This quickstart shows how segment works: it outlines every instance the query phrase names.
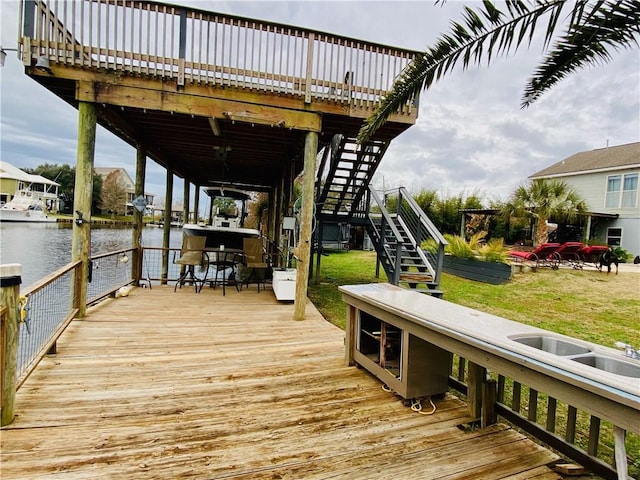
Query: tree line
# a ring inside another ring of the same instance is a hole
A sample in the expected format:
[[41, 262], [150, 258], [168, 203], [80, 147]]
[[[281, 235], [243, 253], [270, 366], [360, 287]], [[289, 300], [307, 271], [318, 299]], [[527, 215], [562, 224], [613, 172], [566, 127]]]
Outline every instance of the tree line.
[[[118, 175], [117, 171], [112, 172], [104, 178], [93, 170], [93, 184], [91, 209], [92, 214], [109, 213], [113, 215], [126, 213], [127, 192]], [[25, 172], [42, 176], [59, 184], [58, 191], [58, 197], [60, 201], [59, 208], [60, 213], [73, 213], [75, 182], [75, 168], [67, 164], [62, 165], [46, 163], [31, 169], [25, 168]]]
[[[468, 238], [479, 232], [486, 232], [488, 238], [502, 238], [506, 244], [524, 243], [529, 242], [533, 231], [533, 244], [537, 245], [546, 242], [548, 238], [547, 224], [551, 221], [561, 223], [582, 222], [580, 217], [587, 212], [586, 202], [565, 181], [555, 180], [536, 179], [525, 185], [520, 185], [506, 200], [494, 199], [489, 201], [489, 205], [485, 207], [482, 197], [476, 193], [466, 196], [462, 194], [445, 196], [432, 189], [423, 190], [413, 195], [413, 199], [439, 230], [442, 234], [461, 235]], [[397, 197], [390, 196], [387, 200], [387, 210], [394, 211], [396, 207]], [[464, 210], [480, 210], [485, 212], [468, 212], [467, 218], [463, 226]]]

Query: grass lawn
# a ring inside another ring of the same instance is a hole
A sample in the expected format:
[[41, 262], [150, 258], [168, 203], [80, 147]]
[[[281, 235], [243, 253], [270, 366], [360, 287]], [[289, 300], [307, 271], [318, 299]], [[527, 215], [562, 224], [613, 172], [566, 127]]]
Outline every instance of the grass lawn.
[[[445, 300], [523, 323], [591, 342], [611, 347], [617, 340], [640, 347], [640, 274], [633, 272], [622, 272], [617, 275], [598, 272], [593, 267], [582, 270], [541, 268], [534, 272], [518, 273], [506, 285], [490, 285], [443, 274], [440, 287], [443, 292]], [[357, 284], [386, 281], [386, 276], [381, 268], [380, 278], [375, 278], [375, 252], [352, 251], [332, 253], [321, 258], [320, 283], [310, 285], [308, 295], [314, 304], [327, 320], [344, 329], [346, 308], [337, 287], [341, 285]], [[627, 453], [630, 460], [630, 474], [637, 475], [640, 470], [640, 460], [637, 456], [640, 446], [640, 436], [627, 434]], [[610, 425], [603, 424], [601, 434], [602, 458], [610, 463], [613, 455], [613, 442]], [[589, 418], [583, 411], [578, 418], [578, 433], [589, 432]], [[577, 437], [577, 444], [586, 449], [587, 437], [582, 440]], [[539, 400], [543, 409], [545, 396], [541, 394]]]
[[[592, 268], [581, 270], [540, 268], [536, 272], [518, 273], [506, 285], [491, 285], [443, 274], [441, 284], [445, 300], [523, 323], [599, 344], [612, 347], [614, 342], [621, 341], [640, 348], [640, 275], [636, 273], [622, 272], [616, 275], [599, 272]], [[311, 284], [309, 290], [309, 297], [326, 319], [344, 329], [345, 323], [345, 307], [337, 289], [339, 285], [357, 284], [386, 281], [386, 276], [381, 268], [380, 278], [375, 278], [375, 252], [351, 251], [330, 254], [321, 258], [320, 285]]]

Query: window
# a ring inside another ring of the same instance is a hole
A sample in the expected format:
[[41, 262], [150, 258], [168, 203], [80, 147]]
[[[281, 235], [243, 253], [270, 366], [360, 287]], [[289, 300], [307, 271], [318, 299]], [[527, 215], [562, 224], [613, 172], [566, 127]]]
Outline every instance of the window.
[[622, 228], [608, 228], [607, 231], [607, 245], [612, 246], [620, 246], [621, 242], [622, 234]]
[[606, 208], [617, 208], [619, 204], [620, 193], [621, 189], [621, 175], [616, 175], [612, 176], [609, 176], [607, 180], [606, 205]]
[[629, 174], [624, 176], [624, 177], [621, 206], [623, 208], [632, 208], [636, 206], [636, 202], [638, 185], [638, 174]]
[[638, 187], [638, 173], [632, 173], [634, 174], [616, 175], [607, 176], [607, 187], [605, 205], [606, 208], [636, 208]]

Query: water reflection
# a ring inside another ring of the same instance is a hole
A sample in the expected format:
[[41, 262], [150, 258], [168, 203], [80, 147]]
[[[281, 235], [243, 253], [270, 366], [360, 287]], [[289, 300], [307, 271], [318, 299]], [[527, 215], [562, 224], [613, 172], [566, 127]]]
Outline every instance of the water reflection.
[[[0, 264], [15, 263], [22, 264], [22, 276], [23, 286], [27, 286], [70, 262], [71, 258], [72, 227], [53, 224], [1, 223], [0, 227]], [[132, 247], [132, 228], [93, 227], [91, 233], [92, 255], [109, 252]], [[154, 227], [144, 227], [142, 236], [143, 246], [162, 246], [162, 229]], [[181, 247], [181, 229], [171, 229], [170, 238], [170, 247]]]

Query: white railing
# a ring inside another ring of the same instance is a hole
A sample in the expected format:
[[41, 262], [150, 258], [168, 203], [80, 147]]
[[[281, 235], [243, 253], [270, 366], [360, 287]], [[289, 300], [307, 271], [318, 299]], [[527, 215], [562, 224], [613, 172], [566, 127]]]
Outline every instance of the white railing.
[[180, 86], [188, 82], [269, 92], [304, 98], [306, 102], [326, 100], [367, 108], [378, 102], [380, 96], [390, 89], [394, 80], [414, 57], [415, 52], [295, 27], [146, 1], [111, 0], [45, 1], [23, 0], [21, 11], [22, 24], [19, 41], [23, 49], [31, 48], [31, 60], [45, 55], [53, 64], [78, 66], [83, 68], [129, 72], [133, 74], [175, 79]]

